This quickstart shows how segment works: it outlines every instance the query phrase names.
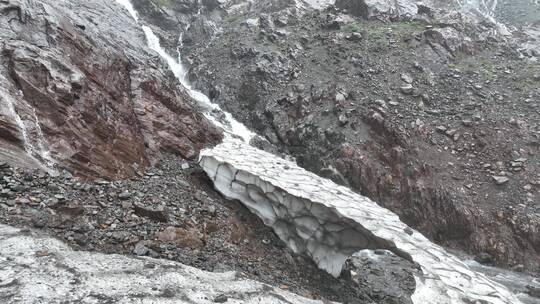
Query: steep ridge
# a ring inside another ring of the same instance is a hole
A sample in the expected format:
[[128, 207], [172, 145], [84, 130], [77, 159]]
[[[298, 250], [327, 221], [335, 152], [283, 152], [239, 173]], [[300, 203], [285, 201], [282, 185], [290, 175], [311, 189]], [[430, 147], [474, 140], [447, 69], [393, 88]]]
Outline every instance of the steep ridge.
[[[117, 177], [138, 174], [162, 152], [171, 152], [192, 160], [205, 145], [216, 143], [225, 134], [223, 144], [201, 152], [201, 165], [226, 197], [240, 200], [272, 228], [295, 253], [309, 256], [323, 269], [337, 277], [344, 271], [358, 280], [358, 273], [349, 267], [362, 255], [361, 249], [386, 249], [392, 251], [392, 267], [400, 268], [403, 261], [416, 262], [419, 268], [415, 273], [416, 289], [412, 297], [413, 303], [520, 303], [506, 288], [471, 270], [456, 258], [401, 222], [396, 215], [348, 189], [301, 169], [294, 164], [247, 145], [254, 134], [191, 85], [181, 61], [169, 55], [160, 45], [160, 40], [143, 21], [136, 25], [137, 15], [130, 2], [119, 0], [135, 18], [124, 26], [125, 15], [114, 21], [107, 13], [118, 11], [116, 4], [99, 1], [81, 4], [77, 2], [28, 1], [1, 1], [0, 5], [10, 27], [7, 40], [2, 40], [2, 63], [6, 62], [5, 71], [0, 69], [7, 85], [1, 100], [0, 133], [5, 144], [0, 150], [8, 160], [47, 168], [66, 167], [83, 176]], [[0, 244], [8, 249], [0, 255], [0, 261], [7, 267], [0, 270], [1, 297], [15, 301], [22, 297], [30, 301], [39, 295], [56, 302], [67, 299], [132, 302], [142, 299], [161, 302], [200, 303], [220, 302], [245, 303], [319, 303], [254, 282], [242, 280], [232, 273], [215, 275], [192, 269], [176, 263], [146, 259], [142, 260], [72, 251], [60, 242], [26, 231], [0, 225]], [[18, 204], [35, 216], [42, 217], [37, 209], [53, 214], [67, 212], [72, 221], [90, 209], [105, 208], [108, 204], [93, 200], [106, 197], [103, 191], [109, 183], [97, 182], [96, 186], [73, 184], [69, 173], [65, 173], [67, 186], [96, 194], [91, 203], [65, 205], [66, 197], [43, 201], [33, 196], [28, 199], [17, 197], [25, 191], [25, 184], [44, 183], [46, 179], [25, 173], [18, 179], [3, 174], [0, 207], [7, 210], [3, 215], [17, 214], [25, 222], [25, 215], [18, 214]], [[107, 195], [109, 203], [124, 202], [112, 212], [126, 216], [134, 215], [118, 209], [130, 209], [131, 192], [117, 192], [118, 183], [111, 183], [114, 195]], [[39, 26], [44, 22], [47, 47], [34, 37], [23, 37]], [[151, 217], [164, 212], [136, 205], [136, 213]], [[59, 279], [49, 274], [56, 272], [63, 274], [56, 289], [47, 285]], [[166, 238], [170, 227], [158, 232], [163, 226], [147, 225]], [[409, 303], [409, 299], [399, 296], [384, 303]], [[115, 228], [117, 223], [107, 220], [99, 229]], [[116, 25], [126, 34], [119, 38], [116, 31], [106, 31]], [[185, 212], [171, 201], [180, 219]], [[326, 1], [301, 1], [304, 5], [315, 2], [318, 7]], [[400, 277], [389, 267], [392, 282]], [[104, 289], [103, 282], [114, 285], [114, 291]], [[200, 1], [181, 1], [191, 8]], [[157, 285], [166, 287], [164, 293], [156, 292]], [[81, 149], [72, 155], [66, 148]], [[20, 151], [28, 155], [21, 157], [13, 156]], [[99, 279], [97, 283], [93, 272], [97, 269]], [[143, 33], [149, 46], [143, 45]], [[137, 192], [137, 200], [146, 195]], [[163, 63], [167, 64], [171, 71], [164, 69]], [[69, 59], [59, 62], [66, 54]], [[154, 178], [153, 172], [145, 177]], [[13, 273], [22, 274], [15, 279]]]
[[35, 158], [43, 165], [52, 169], [55, 163], [60, 167], [66, 167], [82, 176], [119, 177], [132, 175], [137, 168], [144, 168], [161, 152], [177, 153], [186, 158], [196, 158], [199, 150], [206, 144], [215, 143], [222, 136], [197, 110], [198, 106], [194, 104], [167, 69], [145, 47], [143, 39], [132, 39], [127, 37], [140, 37], [144, 34], [130, 17], [122, 13], [114, 1], [33, 1], [0, 1], [0, 21], [1, 53], [0, 76], [2, 87], [0, 93], [1, 110], [0, 125], [3, 158], [14, 162], [10, 147], [25, 151], [29, 156], [16, 162], [35, 167]]

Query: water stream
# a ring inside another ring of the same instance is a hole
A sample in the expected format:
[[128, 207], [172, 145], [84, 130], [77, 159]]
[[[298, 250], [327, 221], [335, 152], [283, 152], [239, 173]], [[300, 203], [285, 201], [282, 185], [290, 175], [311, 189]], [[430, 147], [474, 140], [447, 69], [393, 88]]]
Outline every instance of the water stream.
[[[228, 112], [224, 111], [216, 104], [212, 103], [208, 97], [203, 93], [193, 88], [187, 77], [188, 72], [182, 63], [180, 52], [178, 52], [177, 58], [172, 57], [161, 47], [159, 37], [157, 37], [151, 28], [145, 25], [140, 25], [143, 31], [147, 40], [148, 46], [151, 50], [155, 51], [168, 65], [170, 69], [186, 90], [190, 97], [197, 101], [200, 107], [202, 107], [205, 117], [223, 130], [226, 136], [233, 137], [238, 137], [247, 143], [256, 135], [239, 122]], [[124, 6], [135, 20], [139, 22], [138, 15], [129, 0], [115, 0], [120, 4]]]
[[35, 149], [30, 142], [28, 136], [28, 132], [26, 126], [18, 113], [15, 108], [15, 104], [13, 100], [9, 94], [4, 94], [6, 93], [0, 90], [0, 98], [8, 106], [6, 107], [8, 116], [12, 118], [15, 123], [20, 131], [23, 143], [23, 147], [26, 152], [30, 153]]
[[[42, 130], [36, 111], [33, 107], [32, 110], [35, 128], [35, 133], [34, 135], [37, 146], [33, 143], [31, 131], [16, 109], [16, 102], [10, 94], [2, 89], [0, 89], [0, 104], [5, 105], [3, 108], [6, 115], [11, 118], [13, 122], [17, 125], [17, 129], [19, 130], [24, 150], [29, 157], [38, 164], [47, 172], [52, 175], [56, 174], [54, 168], [55, 162], [51, 155], [50, 151], [47, 146], [45, 137]], [[1, 80], [7, 83], [6, 79], [2, 77]], [[23, 94], [19, 91], [19, 95]]]
[[[481, 301], [476, 303], [493, 303], [516, 304], [521, 303], [509, 290], [483, 275], [473, 270], [454, 256], [430, 242], [417, 232], [413, 238], [406, 235], [403, 231], [404, 224], [391, 212], [375, 204], [366, 207], [365, 199], [347, 189], [343, 188], [338, 198], [344, 193], [348, 194], [351, 200], [341, 202], [344, 209], [343, 214], [348, 214], [350, 205], [361, 201], [363, 204], [355, 205], [355, 209], [369, 208], [360, 215], [347, 220], [356, 220], [366, 216], [373, 216], [382, 215], [374, 226], [370, 223], [355, 222], [372, 228], [371, 232], [392, 231], [388, 233], [383, 233], [381, 237], [393, 241], [403, 247], [405, 251], [419, 258], [419, 262], [427, 262], [423, 267], [434, 267], [426, 270], [426, 276], [417, 279], [418, 290], [413, 298], [415, 303], [469, 303], [467, 298], [472, 298]], [[244, 161], [237, 158], [242, 158], [242, 153], [248, 153], [243, 159], [253, 158], [253, 164], [260, 160], [261, 169], [259, 177], [273, 180], [277, 184], [284, 185], [279, 189], [285, 189], [290, 186], [298, 193], [306, 192], [305, 197], [310, 197], [309, 189], [294, 189], [295, 183], [290, 184], [287, 179], [315, 181], [317, 185], [308, 184], [305, 186], [316, 186], [318, 190], [323, 186], [334, 188], [339, 187], [323, 179], [299, 168], [297, 176], [291, 176], [290, 170], [283, 180], [278, 176], [263, 176], [274, 170], [274, 165], [266, 169], [262, 168], [270, 163], [286, 163], [286, 161], [245, 145], [256, 135], [235, 119], [231, 114], [221, 110], [219, 106], [213, 103], [206, 95], [192, 87], [187, 78], [187, 71], [182, 63], [180, 54], [175, 58], [167, 53], [160, 45], [159, 39], [149, 26], [141, 25], [148, 43], [148, 47], [157, 53], [168, 65], [181, 84], [185, 87], [186, 91], [204, 110], [206, 117], [224, 130], [226, 137], [222, 147], [216, 147], [216, 154], [207, 151], [208, 161], [213, 157], [218, 158], [229, 154], [231, 162], [237, 161], [236, 166], [245, 166]], [[115, 0], [120, 4], [124, 6], [139, 24], [137, 13], [128, 0]], [[496, 1], [486, 2], [482, 1], [481, 6], [490, 9], [496, 6]], [[336, 198], [332, 196], [332, 200], [323, 200], [322, 205], [336, 203]], [[234, 144], [235, 138], [240, 138], [244, 143]], [[259, 185], [260, 181], [256, 175], [252, 181]], [[266, 163], [262, 163], [262, 158], [270, 158]], [[296, 165], [291, 163], [287, 168], [295, 168]], [[334, 205], [329, 210], [336, 210]], [[390, 226], [382, 227], [388, 222]], [[253, 168], [244, 168], [248, 170]]]

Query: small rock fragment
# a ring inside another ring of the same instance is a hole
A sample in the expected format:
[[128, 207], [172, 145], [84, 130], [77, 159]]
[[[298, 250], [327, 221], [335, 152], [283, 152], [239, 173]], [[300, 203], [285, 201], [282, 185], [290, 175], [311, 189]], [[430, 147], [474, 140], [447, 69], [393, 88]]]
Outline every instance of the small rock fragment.
[[507, 183], [509, 180], [509, 178], [504, 176], [492, 176], [492, 177], [497, 185], [501, 185]]
[[153, 208], [142, 206], [141, 204], [135, 203], [134, 206], [135, 213], [140, 216], [147, 217], [154, 220], [162, 222], [167, 222], [169, 218], [168, 213], [163, 207]]
[[406, 73], [404, 73], [400, 75], [401, 80], [408, 84], [411, 84], [413, 81], [412, 77], [408, 74]]
[[214, 298], [213, 302], [216, 303], [224, 303], [228, 301], [228, 297], [226, 295], [222, 294], [220, 295], [219, 295], [215, 298]]
[[485, 252], [483, 252], [479, 254], [473, 259], [477, 262], [481, 264], [489, 264], [493, 262], [493, 259], [491, 255]]
[[118, 195], [118, 198], [122, 200], [127, 200], [131, 198], [131, 194], [128, 190], [124, 191]]

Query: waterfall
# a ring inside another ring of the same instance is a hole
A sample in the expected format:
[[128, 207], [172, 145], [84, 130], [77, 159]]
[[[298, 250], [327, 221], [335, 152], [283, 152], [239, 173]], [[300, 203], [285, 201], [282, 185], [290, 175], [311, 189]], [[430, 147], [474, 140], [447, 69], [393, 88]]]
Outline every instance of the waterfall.
[[123, 6], [130, 14], [137, 22], [138, 20], [138, 15], [132, 4], [129, 0], [116, 0], [116, 2]]
[[[16, 108], [16, 101], [11, 93], [6, 91], [6, 89], [2, 87], [0, 90], [0, 103], [3, 107], [0, 108], [16, 125], [21, 137], [24, 150], [28, 156], [34, 160], [47, 172], [52, 175], [58, 173], [53, 169], [55, 162], [51, 155], [50, 151], [47, 146], [45, 137], [38, 118], [35, 108], [30, 105], [27, 106], [31, 108], [35, 134], [33, 134], [31, 129], [27, 126], [30, 122], [28, 120], [25, 122]], [[0, 81], [3, 83], [8, 83], [8, 80], [4, 76], [0, 75]], [[20, 90], [16, 95], [22, 99], [23, 94]], [[33, 136], [35, 140], [31, 140]]]
[[[155, 34], [150, 27], [143, 25], [141, 27], [145, 35], [147, 42], [149, 48], [154, 51], [166, 62], [173, 73], [186, 90], [189, 96], [195, 100], [203, 108], [205, 117], [219, 127], [224, 130], [226, 136], [233, 137], [240, 137], [243, 141], [248, 142], [256, 135], [252, 132], [248, 128], [238, 121], [228, 112], [224, 111], [216, 104], [212, 103], [210, 99], [203, 93], [193, 88], [187, 77], [188, 71], [182, 63], [179, 51], [177, 60], [168, 54], [161, 46], [159, 38]], [[115, 0], [120, 4], [125, 7], [138, 24], [138, 16], [129, 0]]]
[[[32, 108], [33, 117], [35, 126], [35, 140], [37, 147], [33, 142], [30, 135], [31, 132], [28, 128], [27, 123], [25, 123], [15, 107], [15, 102], [12, 96], [2, 89], [0, 92], [0, 104], [5, 103], [4, 112], [6, 115], [12, 119], [20, 133], [24, 150], [28, 156], [39, 164], [43, 170], [52, 175], [56, 175], [58, 173], [53, 169], [55, 162], [51, 155], [50, 150], [48, 150], [45, 137], [40, 124], [35, 108]], [[4, 77], [0, 77], [4, 81], [8, 82]], [[21, 91], [18, 95], [22, 95]]]
[[[173, 73], [179, 81], [185, 88], [192, 99], [193, 98], [204, 110], [204, 115], [216, 125], [224, 130], [227, 136], [237, 136], [246, 142], [248, 142], [256, 135], [241, 123], [234, 119], [231, 114], [223, 110], [216, 104], [212, 103], [210, 99], [203, 93], [193, 88], [187, 77], [187, 70], [182, 63], [180, 54], [176, 60], [171, 56], [161, 47], [159, 38], [154, 33], [150, 27], [143, 25], [142, 28], [148, 43], [148, 47], [160, 55], [160, 57], [164, 59]], [[220, 121], [219, 114], [223, 114], [225, 123]]]
[[34, 119], [37, 136], [37, 142], [39, 150], [38, 154], [39, 154], [40, 158], [44, 161], [47, 168], [53, 168], [55, 163], [54, 159], [51, 156], [50, 150], [48, 148], [46, 143], [46, 139], [43, 132], [39, 119], [36, 112], [35, 108], [33, 108], [33, 117]]
[[27, 128], [22, 119], [18, 113], [15, 108], [15, 104], [12, 98], [7, 94], [3, 91], [0, 91], [0, 96], [8, 106], [6, 107], [8, 116], [13, 119], [17, 126], [21, 134], [23, 142], [23, 147], [26, 152], [30, 154], [35, 149], [29, 140]]

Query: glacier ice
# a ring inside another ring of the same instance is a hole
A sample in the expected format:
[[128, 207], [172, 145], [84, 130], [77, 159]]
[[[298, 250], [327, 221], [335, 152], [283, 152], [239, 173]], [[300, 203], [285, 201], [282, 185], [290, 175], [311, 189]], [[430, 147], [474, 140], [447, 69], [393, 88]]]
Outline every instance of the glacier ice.
[[412, 297], [414, 303], [429, 303], [446, 304], [469, 303], [515, 304], [520, 302], [507, 288], [472, 270], [460, 260], [416, 231], [411, 234], [408, 226], [401, 222], [397, 215], [347, 188], [309, 172], [288, 161], [248, 145], [238, 140], [226, 139], [221, 145], [201, 151], [200, 165], [212, 180], [216, 189], [228, 198], [240, 201], [263, 220], [266, 225], [271, 226], [279, 237], [296, 253], [310, 256], [320, 268], [337, 277], [341, 272], [343, 264], [348, 257], [363, 249], [386, 249], [401, 257], [417, 263], [421, 269], [421, 274], [415, 275], [416, 289]]

